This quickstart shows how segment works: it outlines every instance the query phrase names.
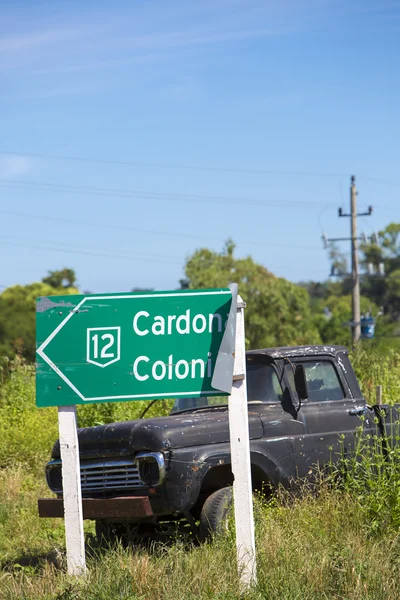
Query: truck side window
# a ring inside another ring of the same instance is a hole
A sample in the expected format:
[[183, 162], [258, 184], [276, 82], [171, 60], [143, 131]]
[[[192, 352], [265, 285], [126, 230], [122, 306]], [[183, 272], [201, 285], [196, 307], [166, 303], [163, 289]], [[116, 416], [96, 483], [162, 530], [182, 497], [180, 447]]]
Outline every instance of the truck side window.
[[253, 402], [276, 403], [281, 402], [283, 391], [276, 372], [273, 366], [266, 364], [247, 361], [247, 384], [248, 402]]
[[313, 402], [332, 400], [339, 400], [345, 397], [338, 376], [334, 367], [330, 361], [317, 361], [316, 362], [304, 363], [306, 377], [309, 393], [309, 400]]
[[[343, 399], [345, 395], [336, 371], [333, 365], [330, 361], [303, 361], [308, 389], [308, 400], [311, 402], [317, 402]], [[294, 390], [294, 380], [292, 368], [290, 366], [287, 370], [291, 388]]]

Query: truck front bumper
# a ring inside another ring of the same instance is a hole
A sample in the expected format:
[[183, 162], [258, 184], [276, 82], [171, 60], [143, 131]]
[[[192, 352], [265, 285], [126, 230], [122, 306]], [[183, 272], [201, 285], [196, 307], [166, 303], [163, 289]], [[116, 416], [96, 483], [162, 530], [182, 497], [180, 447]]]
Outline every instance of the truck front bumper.
[[[82, 498], [83, 519], [134, 519], [150, 517], [154, 515], [148, 496], [135, 496], [133, 497], [121, 497], [105, 499], [101, 498]], [[53, 498], [40, 498], [38, 501], [38, 507], [39, 517], [50, 518], [64, 518], [64, 508], [63, 499]]]

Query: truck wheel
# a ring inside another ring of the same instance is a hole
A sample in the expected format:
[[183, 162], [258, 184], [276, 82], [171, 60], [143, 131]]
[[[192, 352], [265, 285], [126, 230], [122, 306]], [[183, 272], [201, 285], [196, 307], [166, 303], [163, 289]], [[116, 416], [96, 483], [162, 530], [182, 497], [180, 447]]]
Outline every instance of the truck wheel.
[[212, 538], [214, 536], [224, 533], [227, 529], [229, 514], [233, 506], [233, 493], [231, 487], [225, 487], [216, 491], [209, 496], [203, 505], [200, 516], [199, 535], [200, 541], [205, 541]]

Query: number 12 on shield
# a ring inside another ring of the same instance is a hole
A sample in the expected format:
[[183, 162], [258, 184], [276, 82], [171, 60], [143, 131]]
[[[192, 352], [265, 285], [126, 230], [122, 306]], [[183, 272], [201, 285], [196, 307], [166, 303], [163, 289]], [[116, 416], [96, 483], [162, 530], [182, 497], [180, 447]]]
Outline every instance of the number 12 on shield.
[[103, 368], [119, 360], [120, 360], [120, 337], [121, 339], [120, 327], [101, 327], [97, 328], [87, 328], [87, 351], [86, 358], [87, 362]]

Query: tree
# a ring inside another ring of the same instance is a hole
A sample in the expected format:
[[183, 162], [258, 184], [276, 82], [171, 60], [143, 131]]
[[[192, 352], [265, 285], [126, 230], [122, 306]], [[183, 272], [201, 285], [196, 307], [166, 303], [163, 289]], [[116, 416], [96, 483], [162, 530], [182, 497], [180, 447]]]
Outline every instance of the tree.
[[[363, 267], [367, 270], [367, 265], [372, 265], [374, 275], [365, 276], [361, 284], [362, 293], [369, 297], [379, 306], [383, 306], [384, 312], [392, 323], [400, 319], [400, 223], [390, 223], [386, 228], [378, 233], [377, 236], [373, 236], [367, 244], [362, 244], [361, 249], [363, 254], [362, 263]], [[380, 263], [384, 265], [384, 274], [380, 274], [379, 267]]]
[[[352, 321], [352, 313], [351, 294], [339, 296], [337, 295], [332, 295], [327, 298], [320, 300], [315, 307], [315, 313], [314, 322], [320, 333], [321, 337], [323, 343], [334, 344], [351, 345], [351, 328], [348, 324]], [[363, 295], [360, 299], [360, 304], [361, 314], [371, 313], [376, 316], [378, 309], [374, 303]]]
[[332, 270], [336, 275], [344, 277], [348, 274], [348, 263], [346, 255], [340, 250], [336, 243], [330, 242], [328, 246], [328, 255], [332, 266]]
[[36, 298], [40, 296], [67, 295], [80, 293], [75, 287], [59, 288], [55, 288], [43, 282], [37, 282], [25, 286], [15, 285], [4, 290], [0, 297], [0, 355], [5, 355], [11, 357], [17, 353], [21, 355], [29, 361], [35, 361], [35, 320]]
[[56, 271], [49, 271], [47, 277], [42, 278], [42, 282], [52, 287], [57, 289], [64, 288], [64, 289], [74, 287], [76, 280], [76, 276], [74, 270], [68, 268], [64, 268], [64, 269]]
[[312, 320], [309, 302], [309, 295], [305, 289], [286, 280], [275, 276], [263, 266], [254, 262], [252, 258], [236, 259], [234, 255], [235, 244], [229, 238], [220, 254], [205, 248], [197, 250], [187, 261], [185, 267], [185, 278], [181, 282], [182, 289], [226, 287], [230, 282], [238, 282], [240, 295], [248, 305], [245, 312], [246, 324], [246, 336], [250, 348], [258, 348], [285, 345], [319, 343], [320, 339], [319, 333]]
[[384, 312], [387, 312], [391, 316], [393, 321], [398, 321], [400, 317], [400, 268], [392, 271], [385, 277], [384, 304]]

